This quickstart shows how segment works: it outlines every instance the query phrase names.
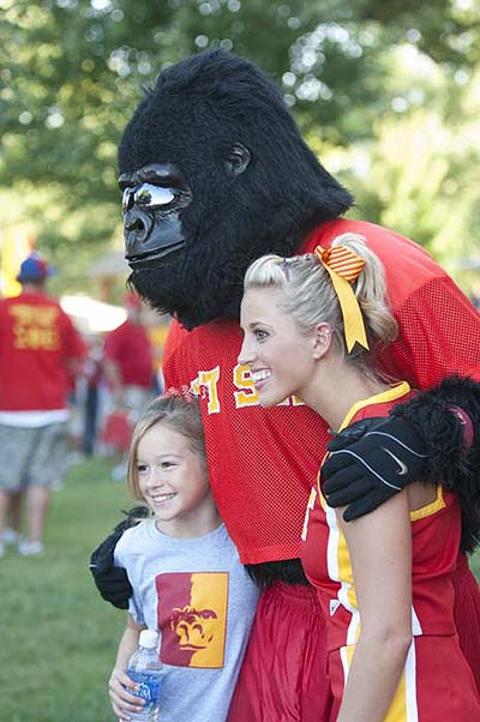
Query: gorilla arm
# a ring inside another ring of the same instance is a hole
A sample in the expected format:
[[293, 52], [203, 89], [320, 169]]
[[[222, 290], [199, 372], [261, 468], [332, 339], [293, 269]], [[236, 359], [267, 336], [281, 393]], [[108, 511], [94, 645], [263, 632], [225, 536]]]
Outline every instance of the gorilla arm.
[[[452, 376], [431, 389], [418, 394], [411, 400], [394, 408], [387, 419], [369, 419], [367, 431], [363, 420], [339, 434], [329, 445], [331, 456], [322, 467], [323, 488], [331, 507], [349, 505], [344, 513], [345, 520], [349, 521], [370, 512], [414, 480], [437, 482], [441, 481], [457, 493], [462, 512], [462, 550], [471, 552], [480, 540], [480, 405], [480, 384], [472, 379]], [[388, 481], [395, 478], [395, 486]]]
[[[480, 526], [480, 315], [451, 279], [445, 275], [413, 290], [395, 312], [400, 331], [398, 341], [386, 350], [395, 363], [386, 370], [397, 378], [405, 378], [420, 392], [412, 399], [394, 408], [389, 418], [377, 421], [382, 425], [373, 433], [363, 435], [352, 426], [337, 437], [331, 444], [332, 456], [324, 465], [324, 490], [331, 506], [350, 505], [344, 513], [347, 520], [369, 512], [411, 481], [420, 480], [441, 481], [457, 492], [463, 515], [463, 550], [471, 550], [479, 540]], [[386, 484], [385, 479], [396, 479], [393, 485]]]
[[121, 521], [114, 530], [92, 553], [89, 566], [96, 586], [103, 599], [120, 609], [128, 609], [129, 601], [133, 591], [125, 569], [115, 566], [114, 559], [114, 552], [116, 545], [126, 529], [137, 524], [143, 518], [148, 517], [148, 508], [139, 505], [127, 512], [127, 518]]

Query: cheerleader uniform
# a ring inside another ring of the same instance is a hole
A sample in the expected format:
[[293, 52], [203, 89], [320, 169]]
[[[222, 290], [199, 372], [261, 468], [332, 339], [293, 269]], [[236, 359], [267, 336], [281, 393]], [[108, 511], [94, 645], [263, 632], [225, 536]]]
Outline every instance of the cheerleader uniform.
[[[452, 579], [457, 563], [461, 532], [460, 510], [454, 494], [438, 484], [433, 502], [410, 512], [412, 535], [412, 641], [402, 676], [384, 722], [434, 722], [444, 721], [480, 722], [480, 703], [472, 672], [460, 649], [454, 621], [455, 594]], [[328, 674], [334, 700], [331, 721], [337, 717], [361, 628], [361, 614], [357, 600], [348, 547], [334, 510], [328, 506], [320, 488], [320, 473], [317, 484], [311, 491], [302, 537], [302, 560], [306, 574], [315, 587], [327, 620], [327, 642]], [[407, 383], [401, 383], [379, 394], [355, 404], [342, 424], [341, 429], [363, 418], [387, 415], [394, 404], [406, 398], [410, 390]]]

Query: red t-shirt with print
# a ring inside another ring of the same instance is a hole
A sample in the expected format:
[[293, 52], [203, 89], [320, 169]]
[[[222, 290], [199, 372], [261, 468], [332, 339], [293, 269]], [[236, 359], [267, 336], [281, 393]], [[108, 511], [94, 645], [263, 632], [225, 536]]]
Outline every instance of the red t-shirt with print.
[[58, 410], [66, 408], [70, 373], [69, 362], [82, 357], [85, 352], [84, 343], [68, 317], [57, 302], [44, 294], [28, 292], [13, 298], [0, 300], [0, 411], [15, 411]]

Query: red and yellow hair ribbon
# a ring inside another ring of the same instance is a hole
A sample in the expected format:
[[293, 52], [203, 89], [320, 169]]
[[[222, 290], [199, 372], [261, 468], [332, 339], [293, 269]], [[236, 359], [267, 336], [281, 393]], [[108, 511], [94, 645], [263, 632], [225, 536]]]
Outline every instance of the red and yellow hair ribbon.
[[369, 349], [364, 321], [360, 307], [351, 284], [357, 279], [365, 264], [365, 260], [349, 248], [340, 245], [329, 248], [316, 247], [314, 253], [329, 274], [333, 286], [338, 298], [343, 318], [345, 338], [348, 353], [350, 353], [356, 342], [366, 349]]

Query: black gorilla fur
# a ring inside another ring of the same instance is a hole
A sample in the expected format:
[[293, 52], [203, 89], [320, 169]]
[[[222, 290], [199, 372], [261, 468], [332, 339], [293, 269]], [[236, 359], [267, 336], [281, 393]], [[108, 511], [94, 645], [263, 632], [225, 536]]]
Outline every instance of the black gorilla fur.
[[440, 478], [448, 488], [454, 489], [457, 493], [462, 511], [462, 549], [471, 552], [480, 541], [480, 449], [478, 444], [473, 444], [469, 450], [465, 450], [462, 429], [456, 417], [448, 409], [453, 405], [468, 410], [475, 431], [480, 429], [480, 385], [471, 380], [454, 376], [444, 381], [436, 387], [420, 394], [407, 403], [398, 405], [392, 410], [391, 415], [402, 417], [413, 425], [425, 442], [425, 451], [429, 458], [426, 481], [437, 482]]
[[[120, 173], [130, 173], [149, 164], [174, 162], [180, 169], [193, 193], [193, 203], [182, 211], [181, 216], [186, 243], [183, 249], [156, 262], [149, 268], [132, 272], [130, 282], [156, 309], [174, 314], [188, 329], [220, 317], [238, 317], [244, 273], [251, 261], [269, 251], [290, 256], [298, 249], [305, 234], [320, 222], [339, 216], [352, 204], [352, 197], [320, 164], [302, 139], [280, 93], [261, 71], [249, 62], [219, 50], [193, 56], [162, 72], [153, 90], [148, 92], [128, 124], [119, 149]], [[224, 169], [224, 157], [236, 142], [242, 144], [251, 152], [251, 163], [242, 174], [231, 178]]]

